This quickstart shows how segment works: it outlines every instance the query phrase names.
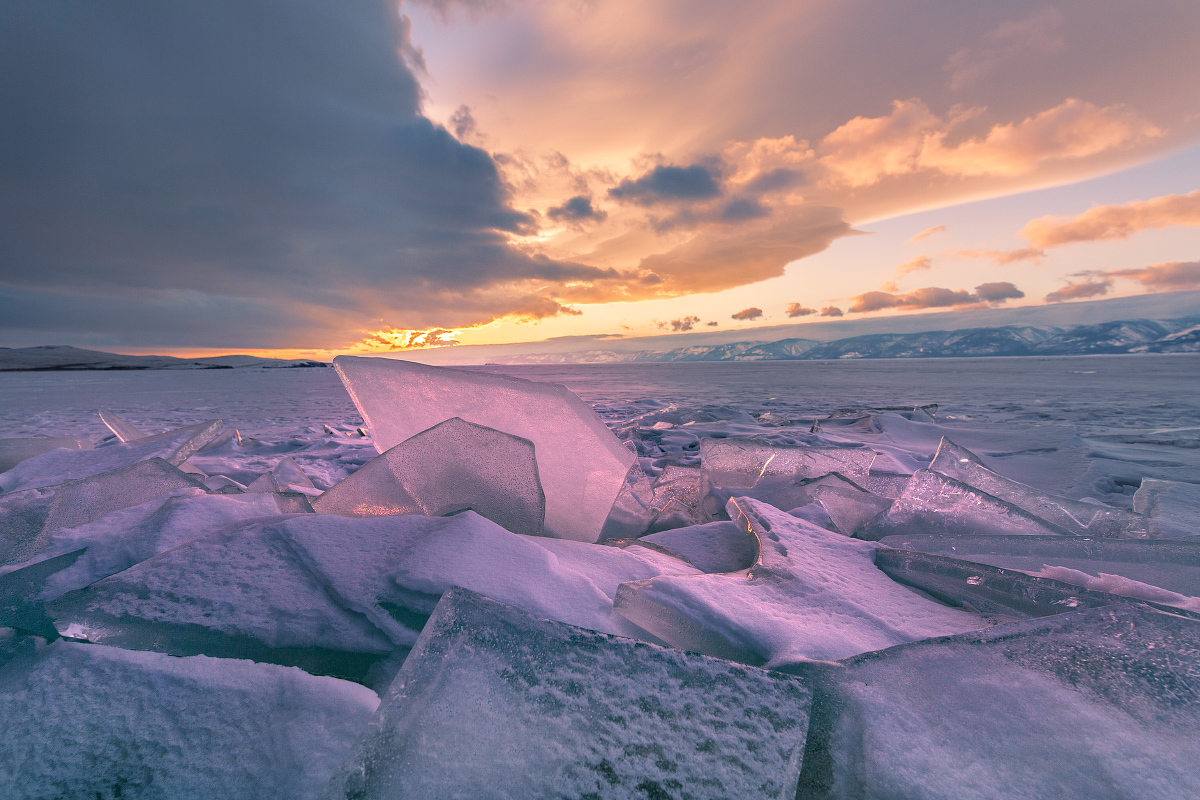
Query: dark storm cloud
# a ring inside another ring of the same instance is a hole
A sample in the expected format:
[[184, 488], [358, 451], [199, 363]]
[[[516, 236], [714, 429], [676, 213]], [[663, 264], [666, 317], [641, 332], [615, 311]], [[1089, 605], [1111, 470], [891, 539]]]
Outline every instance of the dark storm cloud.
[[975, 287], [975, 292], [982, 301], [990, 303], [1002, 302], [1008, 299], [1017, 299], [1022, 298], [1026, 295], [1010, 282], [995, 282], [991, 283], [985, 283]]
[[547, 216], [553, 220], [567, 222], [581, 222], [587, 220], [602, 221], [608, 216], [605, 212], [594, 207], [590, 197], [584, 196], [574, 196], [561, 205], [550, 208], [547, 212]]
[[609, 196], [620, 201], [648, 205], [664, 202], [710, 199], [719, 195], [721, 190], [713, 170], [703, 165], [698, 164], [686, 167], [661, 165], [636, 179], [626, 179], [608, 192]]
[[[408, 21], [384, 0], [296, 0], [67, 3], [49, 1], [0, 3], [0, 186], [0, 288], [32, 309], [65, 293], [93, 291], [122, 302], [85, 314], [70, 301], [58, 306], [58, 329], [88, 331], [154, 315], [155, 302], [137, 314], [138, 299], [158, 291], [205, 298], [212, 324], [199, 324], [190, 343], [206, 347], [237, 329], [247, 332], [242, 346], [260, 346], [263, 319], [285, 327], [297, 307], [325, 319], [324, 328], [353, 331], [370, 315], [392, 324], [434, 324], [433, 307], [453, 308], [450, 326], [506, 313], [505, 305], [536, 307], [515, 286], [524, 281], [606, 280], [616, 273], [526, 255], [509, 246], [504, 234], [533, 232], [534, 219], [511, 208], [507, 191], [489, 154], [461, 143], [420, 114], [421, 90], [408, 64], [420, 66], [420, 54], [408, 41]], [[14, 324], [6, 314], [0, 331]]]

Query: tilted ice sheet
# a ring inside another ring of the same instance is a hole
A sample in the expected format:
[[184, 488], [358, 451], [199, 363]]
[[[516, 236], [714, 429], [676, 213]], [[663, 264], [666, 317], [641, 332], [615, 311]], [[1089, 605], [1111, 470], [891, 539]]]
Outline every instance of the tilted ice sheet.
[[60, 641], [28, 651], [0, 666], [0, 794], [8, 800], [53, 798], [107, 798], [297, 800], [316, 797], [365, 726], [379, 703], [374, 693], [353, 683], [309, 675], [298, 669], [200, 656], [183, 658]]
[[301, 666], [311, 672], [364, 680], [373, 663], [390, 654], [395, 645], [361, 615], [345, 608], [332, 598], [290, 543], [284, 517], [264, 522], [245, 522], [199, 537], [81, 590], [66, 594], [46, 606], [60, 634], [96, 643], [182, 655], [203, 654]]
[[876, 454], [868, 448], [806, 447], [783, 447], [745, 439], [703, 439], [700, 445], [702, 468], [701, 492], [705, 511], [709, 518], [723, 510], [726, 501], [732, 496], [747, 496], [756, 498], [782, 509], [797, 507], [808, 501], [803, 481], [836, 472], [861, 485], [865, 485]]
[[1200, 596], [1200, 542], [1185, 542], [1165, 540], [1125, 540], [1091, 539], [1055, 536], [953, 536], [930, 534], [886, 536], [878, 542], [885, 547], [907, 549], [1036, 574], [1046, 566], [1064, 567], [1097, 576], [1101, 571], [1189, 596]]
[[1133, 511], [1147, 515], [1150, 531], [1155, 535], [1172, 538], [1191, 537], [1200, 538], [1200, 485], [1196, 484], [1145, 478], [1134, 496]]
[[1069, 426], [1034, 424], [1010, 425], [982, 425], [977, 423], [949, 422], [934, 424], [913, 421], [893, 413], [880, 413], [869, 416], [870, 426], [833, 427], [827, 424], [822, 427], [822, 436], [831, 440], [862, 443], [889, 456], [908, 473], [926, 467], [933, 458], [942, 438], [947, 437], [980, 456], [984, 465], [998, 474], [1054, 494], [1065, 494], [1076, 488], [1087, 469], [1088, 446]]
[[60, 529], [74, 527], [96, 521], [118, 510], [176, 494], [187, 494], [205, 490], [203, 484], [160, 458], [152, 458], [132, 465], [81, 479], [67, 481], [57, 486], [45, 525], [44, 533], [51, 534]]
[[[84, 587], [221, 527], [249, 519], [275, 516], [282, 512], [277, 495], [209, 495], [197, 494], [155, 500], [118, 511], [92, 523], [58, 531], [48, 537], [45, 549], [37, 557], [37, 561], [82, 549], [86, 550], [71, 565], [51, 576], [31, 599], [44, 602], [54, 599], [69, 591]], [[11, 568], [0, 568], [0, 583], [4, 582]], [[25, 567], [28, 563], [14, 566]]]
[[1189, 800], [1200, 795], [1200, 622], [1123, 605], [1063, 614], [938, 641], [915, 643], [850, 660], [843, 665], [820, 671], [800, 789], [800, 798], [1036, 799], [1151, 798]]
[[6, 472], [24, 460], [60, 448], [71, 450], [90, 450], [93, 446], [90, 441], [65, 437], [27, 437], [0, 439], [0, 473]]
[[1018, 507], [1044, 521], [1064, 534], [1110, 538], [1145, 538], [1149, 534], [1144, 517], [1129, 511], [1048, 494], [1036, 488], [1002, 476], [988, 469], [976, 454], [943, 437], [928, 469], [955, 479]]
[[887, 511], [858, 533], [861, 538], [878, 539], [889, 535], [935, 533], [1017, 535], [1062, 535], [1063, 531], [1013, 504], [954, 479], [929, 470], [919, 470], [911, 476], [903, 491]]
[[542, 535], [547, 500], [541, 486], [533, 442], [453, 417], [396, 445], [314, 500], [315, 511], [357, 517], [403, 514], [441, 516], [469, 509], [518, 534]]
[[582, 400], [562, 386], [467, 371], [438, 368], [391, 359], [338, 356], [334, 363], [350, 394], [369, 426], [377, 449], [382, 453], [416, 434], [453, 417], [530, 440], [535, 445], [538, 468], [546, 498], [545, 533], [552, 537], [596, 542], [635, 458]]
[[564, 798], [793, 798], [805, 739], [811, 694], [799, 679], [592, 632], [535, 617], [458, 588], [445, 595], [383, 701], [369, 729], [321, 797], [327, 800], [382, 800], [448, 797], [545, 800]]
[[322, 493], [316, 487], [293, 458], [284, 456], [269, 472], [264, 474], [252, 482], [245, 488], [248, 493], [279, 493], [290, 492], [299, 493], [311, 496], [318, 496]]
[[758, 538], [760, 555], [754, 566], [744, 573], [694, 576], [666, 576], [623, 584], [617, 591], [615, 610], [673, 646], [752, 664], [779, 667], [809, 660], [836, 659], [909, 641], [977, 629], [987, 624], [982, 618], [929, 600], [892, 580], [876, 568], [871, 557], [876, 545], [831, 532], [789, 515], [759, 501], [743, 498], [730, 501], [729, 515]]
[[161, 458], [174, 466], [178, 466], [220, 431], [221, 421], [213, 421], [142, 439], [133, 444], [116, 444], [85, 451], [55, 450], [25, 460], [9, 471], [0, 474], [0, 492], [9, 492], [22, 489], [55, 485], [68, 480], [84, 478], [135, 464], [153, 458]]

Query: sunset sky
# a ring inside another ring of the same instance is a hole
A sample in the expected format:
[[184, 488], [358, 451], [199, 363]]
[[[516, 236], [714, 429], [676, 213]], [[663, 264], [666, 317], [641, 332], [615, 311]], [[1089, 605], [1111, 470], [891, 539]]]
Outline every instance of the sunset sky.
[[847, 0], [730, 3], [674, 0], [430, 0], [400, 3], [369, 0], [179, 0], [172, 2], [13, 0], [0, 11], [0, 345], [66, 344], [125, 352], [202, 353], [233, 351], [322, 357], [451, 342], [483, 344], [573, 336], [740, 330], [791, 322], [1042, 304], [1200, 288], [1200, 5], [1191, 0], [966, 3]]

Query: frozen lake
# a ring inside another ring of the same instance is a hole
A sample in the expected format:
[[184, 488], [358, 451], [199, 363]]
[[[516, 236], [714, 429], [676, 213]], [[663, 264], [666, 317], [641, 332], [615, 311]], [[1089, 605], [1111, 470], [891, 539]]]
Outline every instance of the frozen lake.
[[[483, 367], [488, 371], [564, 384], [594, 406], [606, 420], [615, 421], [667, 402], [688, 406], [729, 405], [757, 414], [769, 410], [796, 418], [822, 416], [839, 407], [940, 404], [939, 418], [1028, 426], [1049, 423], [1074, 425], [1082, 435], [1200, 427], [1200, 355], [1173, 355], [803, 362], [756, 362]], [[325, 424], [357, 425], [362, 423], [333, 369], [283, 369], [274, 370], [0, 373], [0, 438], [50, 434], [94, 438], [107, 433], [96, 416], [97, 407], [109, 408], [151, 430], [161, 430], [214, 416], [245, 434], [271, 438], [285, 436]], [[1196, 440], [1200, 430], [1175, 438]]]

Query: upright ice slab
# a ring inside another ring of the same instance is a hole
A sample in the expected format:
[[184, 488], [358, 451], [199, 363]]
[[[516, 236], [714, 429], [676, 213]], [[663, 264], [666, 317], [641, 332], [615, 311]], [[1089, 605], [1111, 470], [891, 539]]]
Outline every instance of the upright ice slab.
[[922, 798], [926, 800], [973, 798], [1088, 800], [1095, 798], [1152, 798], [1187, 800], [1200, 794], [1200, 622], [1127, 605], [1079, 611], [997, 627], [944, 640], [915, 643], [855, 658], [819, 673], [798, 798]]
[[272, 470], [262, 475], [247, 486], [245, 491], [249, 493], [297, 493], [315, 496], [321, 494], [296, 461], [290, 457], [283, 457]]
[[352, 683], [308, 675], [300, 670], [239, 660], [181, 658], [59, 641], [39, 649], [31, 646], [7, 662], [0, 654], [0, 794], [7, 800], [40, 800], [44, 798], [221, 798], [255, 800], [266, 798], [312, 799], [325, 784], [369, 720], [379, 701], [370, 690]]
[[820, 528], [753, 499], [739, 497], [729, 503], [729, 515], [759, 540], [759, 556], [753, 567], [742, 573], [689, 576], [665, 576], [623, 584], [618, 590], [614, 608], [640, 627], [676, 647], [756, 665], [780, 667], [805, 661], [836, 659], [905, 642], [977, 629], [987, 625], [983, 618], [936, 603], [891, 580], [872, 563], [875, 545]]
[[394, 446], [317, 498], [312, 505], [317, 512], [359, 517], [404, 514], [441, 516], [470, 509], [517, 534], [542, 535], [547, 499], [542, 489], [533, 442], [457, 418], [451, 418]]
[[1058, 532], [1069, 535], [1111, 538], [1144, 538], [1148, 536], [1146, 520], [1138, 514], [1102, 505], [1077, 501], [1065, 497], [1053, 496], [989, 470], [977, 455], [944, 437], [928, 469], [959, 481], [1019, 508], [1056, 528]]
[[782, 509], [794, 508], [808, 501], [803, 481], [836, 472], [860, 485], [865, 485], [876, 454], [868, 448], [796, 447], [777, 446], [746, 439], [703, 439], [700, 445], [702, 468], [701, 492], [706, 515], [710, 520], [723, 509], [726, 502], [732, 496], [754, 497]]
[[382, 453], [411, 437], [453, 417], [529, 440], [534, 444], [539, 474], [546, 497], [545, 534], [554, 537], [594, 542], [600, 538], [605, 523], [635, 458], [582, 400], [562, 386], [476, 372], [433, 367], [391, 359], [338, 356], [334, 364], [354, 402], [370, 427], [376, 448]]
[[1191, 537], [1200, 538], [1200, 485], [1173, 481], [1144, 478], [1134, 497], [1134, 511], [1147, 517], [1151, 535], [1173, 538]]
[[701, 490], [701, 470], [696, 467], [666, 464], [653, 483], [652, 511], [653, 517], [649, 526], [650, 531], [659, 531], [700, 524], [704, 519]]
[[21, 489], [52, 486], [67, 480], [79, 479], [128, 466], [153, 458], [161, 458], [173, 466], [178, 466], [217, 435], [222, 425], [220, 419], [144, 438], [130, 444], [118, 444], [84, 451], [54, 450], [27, 459], [8, 471], [0, 474], [0, 492], [9, 492]]
[[587, 631], [534, 617], [462, 589], [447, 592], [383, 701], [367, 732], [321, 796], [327, 800], [461, 797], [548, 800], [552, 798], [793, 798], [803, 751], [811, 694], [799, 679]]
[[0, 439], [0, 473], [6, 472], [24, 460], [56, 449], [79, 450], [90, 450], [93, 446], [90, 441], [64, 437], [28, 437], [24, 438], [10, 438]]

